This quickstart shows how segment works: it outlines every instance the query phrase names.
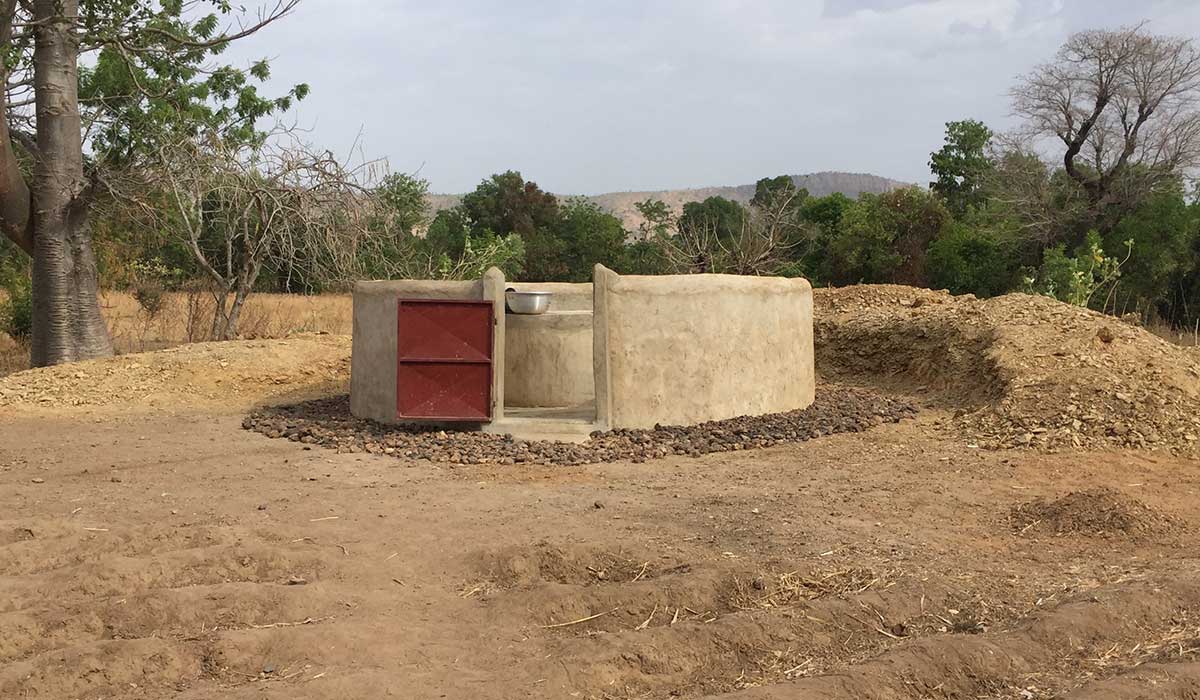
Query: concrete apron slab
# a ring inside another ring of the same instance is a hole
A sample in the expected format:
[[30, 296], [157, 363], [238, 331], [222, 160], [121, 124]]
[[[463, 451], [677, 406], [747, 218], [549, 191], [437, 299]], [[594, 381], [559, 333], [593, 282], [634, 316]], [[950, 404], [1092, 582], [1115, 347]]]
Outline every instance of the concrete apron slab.
[[480, 426], [484, 432], [499, 434], [511, 434], [514, 438], [524, 440], [538, 440], [583, 443], [589, 438], [591, 433], [599, 428], [595, 418], [595, 410], [593, 405], [559, 408], [520, 408], [506, 407], [503, 418]]

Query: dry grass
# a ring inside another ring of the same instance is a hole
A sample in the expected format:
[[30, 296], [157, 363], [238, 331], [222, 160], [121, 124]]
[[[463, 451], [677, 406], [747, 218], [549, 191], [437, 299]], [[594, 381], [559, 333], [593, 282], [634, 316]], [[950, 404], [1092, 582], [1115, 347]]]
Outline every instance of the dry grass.
[[[101, 294], [101, 306], [118, 354], [142, 352], [209, 340], [214, 301], [208, 294], [167, 293], [158, 312], [152, 315], [140, 306], [130, 293], [109, 291]], [[347, 293], [310, 296], [262, 293], [250, 296], [242, 312], [238, 330], [241, 338], [282, 338], [300, 332], [325, 332], [348, 336], [351, 332], [351, 297]], [[28, 347], [0, 333], [0, 376], [28, 368]]]
[[843, 596], [860, 594], [872, 589], [890, 587], [893, 583], [894, 571], [877, 572], [866, 568], [850, 568], [834, 570], [811, 571], [806, 574], [795, 571], [778, 574], [765, 574], [751, 581], [734, 578], [731, 603], [735, 609], [744, 610], [772, 608], [790, 605], [802, 600], [813, 600], [827, 596]]
[[1200, 321], [1193, 329], [1179, 329], [1164, 323], [1160, 322], [1145, 326], [1148, 331], [1164, 339], [1181, 346], [1200, 346]]
[[[166, 293], [161, 309], [151, 317], [130, 294], [123, 292], [106, 292], [101, 295], [101, 305], [118, 353], [140, 352], [211, 339], [209, 334], [214, 302], [208, 294]], [[239, 321], [239, 335], [244, 338], [279, 338], [300, 332], [324, 332], [348, 336], [351, 331], [351, 298], [347, 294], [307, 296], [283, 294], [254, 294], [247, 300]]]

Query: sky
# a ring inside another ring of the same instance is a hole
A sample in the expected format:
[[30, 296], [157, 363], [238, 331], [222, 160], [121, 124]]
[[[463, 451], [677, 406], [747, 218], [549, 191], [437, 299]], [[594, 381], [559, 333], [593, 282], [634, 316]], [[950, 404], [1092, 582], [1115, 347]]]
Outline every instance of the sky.
[[1007, 92], [1019, 76], [1049, 58], [1072, 32], [1147, 22], [1154, 33], [1200, 36], [1200, 0], [303, 0], [294, 14], [238, 43], [222, 59], [237, 64], [268, 57], [273, 71], [267, 91], [282, 92], [295, 83], [309, 83], [313, 92], [288, 115], [315, 144], [344, 155], [358, 143], [360, 156], [385, 159], [391, 170], [420, 173], [436, 192], [467, 192], [492, 173], [513, 168], [551, 192], [577, 194], [742, 184], [767, 176], [833, 170], [868, 173], [927, 184], [929, 153], [940, 146], [947, 121], [974, 117], [1001, 131], [1013, 126]]

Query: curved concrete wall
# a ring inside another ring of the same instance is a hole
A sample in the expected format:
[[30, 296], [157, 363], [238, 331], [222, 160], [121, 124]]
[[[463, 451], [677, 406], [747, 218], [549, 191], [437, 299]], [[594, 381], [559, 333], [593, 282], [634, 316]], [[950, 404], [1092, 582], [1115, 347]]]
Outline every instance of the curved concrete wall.
[[598, 420], [611, 428], [647, 428], [659, 424], [685, 424], [805, 408], [813, 402], [815, 390], [811, 287], [807, 280], [726, 275], [622, 276], [597, 265], [595, 279], [595, 362]]
[[593, 316], [590, 310], [554, 311], [541, 315], [527, 315], [507, 314], [505, 318], [504, 401], [508, 407], [559, 407], [578, 406], [592, 401], [594, 397], [593, 358]]

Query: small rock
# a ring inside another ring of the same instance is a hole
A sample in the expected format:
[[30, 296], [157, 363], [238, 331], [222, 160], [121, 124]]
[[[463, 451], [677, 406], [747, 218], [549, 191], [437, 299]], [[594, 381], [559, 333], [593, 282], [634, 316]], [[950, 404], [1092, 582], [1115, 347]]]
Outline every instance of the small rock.
[[601, 509], [605, 508], [605, 504], [598, 500], [593, 503], [593, 508], [596, 509]]
[[32, 483], [38, 484], [42, 484], [45, 480], [43, 478], [39, 477], [35, 477], [31, 479]]
[[307, 585], [307, 580], [301, 577], [293, 575], [288, 578], [286, 585], [292, 586], [293, 585]]
[[257, 506], [257, 510], [262, 511], [263, 511], [267, 510], [268, 506], [265, 504], [261, 504]]

